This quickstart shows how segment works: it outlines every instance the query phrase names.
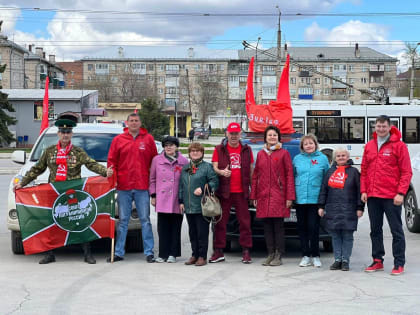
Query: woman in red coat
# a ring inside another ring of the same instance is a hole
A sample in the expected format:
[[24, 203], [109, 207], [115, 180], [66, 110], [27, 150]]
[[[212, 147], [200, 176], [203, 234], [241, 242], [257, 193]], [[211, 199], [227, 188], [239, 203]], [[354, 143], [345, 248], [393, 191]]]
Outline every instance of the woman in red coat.
[[265, 144], [262, 150], [258, 153], [255, 167], [252, 178], [251, 199], [256, 207], [256, 217], [264, 219], [264, 232], [266, 244], [268, 252], [268, 256], [262, 265], [269, 266], [277, 266], [282, 264], [281, 258], [285, 251], [284, 228], [284, 218], [290, 216], [290, 208], [295, 197], [295, 193], [293, 169], [291, 158], [289, 152], [281, 148], [280, 137], [280, 131], [275, 126], [268, 126], [264, 133], [264, 140]]

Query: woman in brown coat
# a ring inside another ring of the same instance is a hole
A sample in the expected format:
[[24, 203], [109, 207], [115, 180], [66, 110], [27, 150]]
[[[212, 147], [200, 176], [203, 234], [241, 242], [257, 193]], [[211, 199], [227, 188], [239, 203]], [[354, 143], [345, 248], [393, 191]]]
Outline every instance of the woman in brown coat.
[[282, 264], [281, 256], [285, 253], [284, 226], [284, 218], [290, 216], [290, 208], [295, 197], [295, 193], [293, 169], [291, 158], [289, 152], [281, 148], [280, 137], [280, 131], [275, 126], [268, 126], [264, 133], [264, 140], [265, 144], [262, 150], [258, 153], [255, 168], [252, 178], [251, 199], [256, 207], [256, 217], [264, 219], [264, 232], [266, 244], [268, 252], [268, 256], [263, 265], [277, 266]]

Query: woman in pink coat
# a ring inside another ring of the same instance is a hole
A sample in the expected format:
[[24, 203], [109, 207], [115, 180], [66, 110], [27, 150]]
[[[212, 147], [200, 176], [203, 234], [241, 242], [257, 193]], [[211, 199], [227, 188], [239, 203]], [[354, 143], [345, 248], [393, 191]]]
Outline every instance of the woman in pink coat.
[[179, 140], [174, 137], [168, 136], [163, 139], [162, 143], [164, 150], [161, 154], [153, 157], [150, 173], [150, 181], [149, 192], [151, 196], [151, 202], [158, 214], [157, 223], [157, 227], [159, 238], [159, 256], [155, 262], [163, 262], [174, 263], [181, 254], [181, 231], [183, 216], [179, 206], [178, 196], [179, 180], [183, 166], [189, 162], [178, 150], [179, 144]]
[[281, 148], [280, 137], [280, 131], [275, 126], [268, 126], [264, 133], [264, 140], [265, 144], [262, 150], [258, 153], [252, 179], [251, 199], [256, 207], [256, 217], [264, 219], [264, 232], [268, 255], [262, 265], [269, 266], [277, 266], [282, 264], [282, 256], [285, 252], [284, 227], [284, 218], [290, 216], [290, 208], [295, 197], [295, 193], [293, 169], [291, 158], [289, 152]]

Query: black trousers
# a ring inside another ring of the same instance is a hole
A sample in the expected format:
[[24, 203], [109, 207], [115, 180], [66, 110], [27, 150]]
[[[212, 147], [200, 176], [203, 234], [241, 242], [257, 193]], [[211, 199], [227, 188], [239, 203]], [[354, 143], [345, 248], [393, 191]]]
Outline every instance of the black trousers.
[[319, 245], [319, 236], [320, 218], [318, 214], [318, 205], [314, 204], [300, 204], [296, 206], [297, 224], [299, 236], [301, 242], [302, 252], [302, 256], [315, 257], [320, 256]]
[[267, 249], [270, 254], [277, 249], [282, 256], [285, 252], [284, 223], [284, 218], [264, 218], [263, 222], [264, 224], [264, 233]]
[[159, 257], [166, 259], [170, 256], [178, 257], [181, 256], [181, 231], [183, 219], [183, 215], [179, 214], [171, 213], [158, 213], [157, 220], [157, 229], [159, 237]]
[[202, 257], [207, 260], [207, 256], [209, 237], [209, 224], [201, 214], [186, 214], [187, 221], [189, 226], [189, 235], [191, 244], [192, 252], [192, 256], [196, 258]]
[[402, 206], [397, 206], [393, 204], [393, 199], [373, 198], [368, 198], [368, 211], [371, 231], [370, 235], [372, 244], [372, 258], [384, 260], [383, 259], [385, 252], [383, 240], [383, 225], [384, 213], [386, 217], [392, 234], [392, 250], [394, 258], [394, 266], [405, 266], [405, 238], [402, 225], [401, 213], [402, 211]]

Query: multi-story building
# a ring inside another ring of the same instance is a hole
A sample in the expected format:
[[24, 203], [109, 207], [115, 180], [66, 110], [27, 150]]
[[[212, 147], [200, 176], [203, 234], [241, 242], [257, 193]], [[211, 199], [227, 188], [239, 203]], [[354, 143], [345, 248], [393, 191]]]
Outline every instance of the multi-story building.
[[[369, 95], [360, 91], [374, 92], [378, 89], [384, 88], [387, 93], [395, 96], [397, 84], [396, 79], [396, 65], [397, 59], [378, 52], [370, 48], [360, 47], [356, 43], [355, 47], [291, 47], [282, 49], [283, 63], [285, 54], [290, 53], [291, 61], [289, 76], [289, 86], [291, 97], [297, 99], [330, 100], [348, 100], [356, 104], [364, 99], [369, 99]], [[256, 61], [257, 85], [255, 94], [258, 102], [265, 103], [276, 97], [277, 87], [280, 71], [276, 71], [277, 67], [277, 48], [268, 49], [265, 54], [259, 53]], [[255, 52], [251, 50], [238, 51], [240, 60], [249, 60], [253, 55], [255, 58]], [[335, 78], [354, 87], [351, 87], [333, 79]]]
[[50, 79], [50, 88], [63, 88], [65, 85], [64, 78], [65, 70], [56, 64], [54, 55], [49, 55], [49, 60], [46, 59], [46, 55], [41, 47], [36, 47], [34, 53], [32, 50], [32, 45], [29, 45], [29, 50], [7, 39], [7, 37], [0, 34], [0, 65], [6, 64], [6, 69], [1, 78], [3, 88], [10, 89], [36, 89], [45, 87], [45, 80], [48, 75]]
[[71, 62], [57, 62], [57, 65], [62, 68], [65, 72], [64, 76], [64, 80], [66, 83], [65, 88], [68, 89], [83, 89], [84, 85], [83, 84], [83, 63], [80, 61], [73, 61]]
[[144, 98], [150, 96], [157, 98], [166, 109], [174, 111], [175, 105], [179, 111], [191, 111], [193, 119], [206, 121], [206, 115], [217, 113], [222, 114], [240, 114], [246, 112], [244, 103], [250, 57], [256, 56], [254, 88], [257, 103], [264, 104], [276, 98], [279, 79], [285, 60], [286, 53], [290, 53], [291, 59], [289, 78], [289, 86], [291, 98], [298, 99], [327, 100], [347, 100], [353, 103], [358, 103], [364, 99], [368, 99], [377, 91], [384, 91], [394, 97], [397, 89], [396, 72], [396, 59], [366, 47], [359, 47], [356, 43], [355, 47], [283, 47], [281, 53], [281, 62], [277, 62], [277, 48], [272, 48], [255, 56], [254, 50], [238, 50], [236, 58], [199, 58], [191, 56], [183, 58], [86, 58], [76, 62], [78, 68], [82, 62], [82, 82], [85, 87], [98, 89], [101, 102], [140, 102]]
[[49, 55], [47, 60], [46, 57], [46, 53], [44, 52], [42, 47], [36, 47], [33, 53], [33, 46], [29, 44], [29, 49], [25, 55], [25, 76], [27, 83], [26, 88], [36, 89], [45, 87], [45, 82], [47, 75], [49, 78], [49, 88], [57, 89], [61, 89], [65, 87], [64, 75], [66, 74], [65, 70], [58, 65], [55, 61], [55, 55]]
[[6, 69], [4, 73], [0, 74], [1, 85], [2, 85], [4, 89], [16, 89], [25, 87], [25, 82], [24, 77], [25, 69], [24, 56], [27, 50], [22, 47], [7, 39], [7, 36], [0, 34], [0, 65], [6, 64]]

